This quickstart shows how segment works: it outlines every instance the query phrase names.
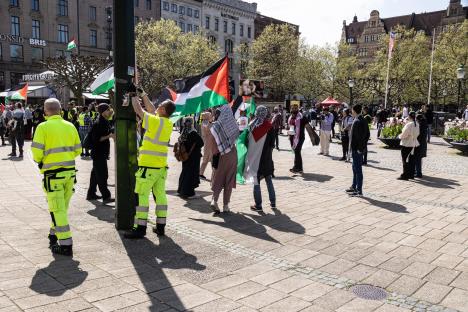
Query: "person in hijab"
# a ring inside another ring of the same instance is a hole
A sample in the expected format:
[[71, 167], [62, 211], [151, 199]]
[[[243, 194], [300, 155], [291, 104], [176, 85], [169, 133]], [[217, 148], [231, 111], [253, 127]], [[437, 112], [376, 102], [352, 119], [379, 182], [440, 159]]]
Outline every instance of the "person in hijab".
[[193, 118], [188, 117], [183, 120], [183, 130], [179, 138], [179, 143], [184, 145], [186, 151], [188, 152], [189, 156], [187, 160], [182, 162], [182, 170], [179, 179], [179, 184], [177, 193], [183, 198], [187, 199], [195, 195], [195, 189], [200, 185], [200, 173], [201, 149], [204, 144], [202, 139], [195, 129]]
[[232, 191], [236, 186], [237, 160], [237, 151], [235, 146], [239, 133], [238, 127], [231, 108], [227, 105], [223, 105], [216, 109], [214, 115], [214, 121], [210, 129], [210, 134], [208, 140], [212, 140], [213, 151], [213, 159], [212, 164], [213, 168], [212, 181], [212, 185], [213, 197], [210, 206], [215, 213], [220, 213], [218, 202], [222, 190], [223, 192], [223, 211], [227, 213], [230, 211], [229, 206]]
[[419, 146], [418, 137], [420, 133], [419, 126], [416, 120], [416, 115], [414, 111], [411, 111], [408, 116], [406, 125], [404, 127], [400, 136], [401, 141], [400, 144], [402, 147], [401, 151], [403, 166], [403, 172], [397, 180], [403, 180], [414, 179], [415, 169], [415, 149]]
[[275, 134], [277, 131], [272, 125], [270, 121], [270, 115], [268, 109], [264, 106], [258, 106], [255, 113], [255, 117], [249, 126], [248, 149], [244, 174], [245, 181], [254, 184], [253, 193], [255, 204], [250, 207], [252, 211], [263, 212], [260, 180], [265, 179], [269, 195], [270, 203], [272, 209], [276, 209], [276, 199], [274, 187], [272, 181], [272, 177], [274, 169], [273, 162], [272, 153], [275, 146]]
[[212, 162], [213, 153], [212, 155], [213, 146], [211, 146], [213, 142], [212, 140], [208, 140], [211, 125], [212, 117], [212, 113], [208, 111], [201, 115], [202, 122], [201, 127], [201, 132], [202, 138], [204, 142], [203, 157], [202, 163], [200, 169], [200, 178], [206, 181], [206, 176], [204, 175], [207, 165]]
[[301, 153], [303, 144], [305, 140], [305, 127], [308, 122], [306, 118], [299, 112], [299, 108], [296, 104], [291, 107], [291, 115], [288, 121], [289, 129], [288, 133], [291, 145], [295, 155], [294, 161], [294, 165], [290, 172], [296, 174], [296, 173], [303, 174], [303, 166], [302, 157]]

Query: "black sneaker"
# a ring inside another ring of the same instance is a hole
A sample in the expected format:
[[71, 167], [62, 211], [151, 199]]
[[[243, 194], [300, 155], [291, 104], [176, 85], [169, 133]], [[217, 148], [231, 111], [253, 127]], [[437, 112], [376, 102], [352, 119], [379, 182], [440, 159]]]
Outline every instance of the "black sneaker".
[[124, 238], [131, 239], [141, 239], [145, 237], [146, 235], [146, 227], [142, 226], [138, 226], [140, 227], [134, 228], [130, 231], [129, 231], [124, 234]]
[[51, 248], [55, 245], [57, 244], [58, 240], [57, 236], [55, 235], [48, 234], [50, 235], [48, 235], [49, 243], [49, 248]]
[[402, 176], [398, 177], [397, 180], [409, 181], [408, 180], [408, 178], [406, 178]]
[[64, 246], [57, 244], [56, 244], [51, 247], [52, 254], [53, 253], [59, 255], [69, 256], [73, 256], [73, 253], [72, 246]]
[[97, 200], [102, 198], [102, 196], [99, 196], [95, 194], [91, 194], [93, 195], [87, 195], [86, 200], [88, 201], [92, 201]]
[[263, 212], [263, 209], [260, 207], [258, 207], [254, 205], [250, 207], [251, 211], [258, 212]]
[[12, 157], [16, 157], [17, 155], [18, 154], [11, 152], [13, 153], [8, 154], [8, 156]]
[[349, 195], [352, 197], [363, 197], [363, 196], [362, 192], [358, 192], [356, 191], [353, 193]]
[[352, 187], [348, 188], [350, 189], [345, 190], [346, 193], [351, 193], [351, 194], [357, 191]]
[[103, 200], [103, 204], [105, 204], [115, 202], [115, 199], [113, 198], [106, 198], [104, 199]]
[[163, 224], [157, 224], [156, 227], [153, 227], [153, 232], [158, 236], [160, 237], [165, 236], [165, 225]]

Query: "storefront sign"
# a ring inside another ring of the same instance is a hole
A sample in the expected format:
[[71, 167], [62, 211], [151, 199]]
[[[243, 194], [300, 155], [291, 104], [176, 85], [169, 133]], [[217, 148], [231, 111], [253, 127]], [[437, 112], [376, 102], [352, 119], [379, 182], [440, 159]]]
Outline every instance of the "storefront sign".
[[47, 44], [46, 40], [39, 39], [35, 39], [31, 38], [29, 39], [18, 36], [16, 36], [8, 34], [0, 34], [0, 41], [4, 41], [15, 44], [22, 44], [26, 41], [28, 41], [31, 46], [43, 46], [43, 47], [47, 46]]
[[232, 19], [238, 21], [239, 19], [240, 18], [226, 13], [221, 13], [222, 18], [223, 17]]
[[42, 73], [38, 74], [26, 74], [22, 76], [22, 81], [48, 81], [53, 79], [54, 75], [50, 73]]

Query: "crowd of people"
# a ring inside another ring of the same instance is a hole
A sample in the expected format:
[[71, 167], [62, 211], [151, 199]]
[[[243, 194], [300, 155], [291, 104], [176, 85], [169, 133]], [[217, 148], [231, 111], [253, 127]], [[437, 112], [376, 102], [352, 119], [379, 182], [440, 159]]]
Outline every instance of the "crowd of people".
[[[280, 150], [279, 135], [286, 135], [289, 140], [289, 149], [294, 152], [294, 162], [290, 170], [293, 175], [303, 174], [302, 148], [309, 135], [314, 145], [320, 145], [319, 155], [330, 156], [330, 142], [337, 139], [342, 143], [342, 157], [338, 160], [352, 162], [352, 184], [346, 191], [352, 197], [363, 197], [363, 167], [367, 162], [367, 146], [370, 139], [370, 129], [373, 123], [380, 132], [387, 123], [402, 117], [404, 126], [400, 136], [403, 171], [399, 179], [406, 180], [422, 176], [422, 158], [426, 157], [433, 118], [432, 111], [424, 106], [417, 113], [405, 106], [400, 110], [389, 111], [381, 107], [374, 112], [358, 104], [348, 108], [320, 107], [307, 108], [292, 104], [288, 112], [281, 105], [271, 110], [261, 105], [256, 108], [254, 114], [247, 116], [247, 111], [241, 111], [236, 119], [236, 112], [228, 104], [210, 109], [194, 117], [185, 117], [181, 123], [181, 133], [174, 148], [175, 157], [182, 165], [177, 193], [186, 200], [193, 198], [202, 181], [209, 181], [213, 192], [210, 206], [215, 214], [230, 212], [231, 196], [239, 178], [253, 185], [251, 210], [260, 213], [264, 211], [260, 184], [263, 179], [266, 185], [271, 209], [276, 209], [276, 195], [273, 182], [275, 169], [273, 158], [274, 149]], [[90, 201], [101, 199], [106, 203], [114, 200], [108, 188], [108, 171], [107, 162], [110, 157], [110, 140], [115, 138], [112, 119], [113, 111], [109, 104], [104, 104], [76, 107], [72, 102], [65, 111], [58, 100], [52, 98], [45, 101], [44, 108], [22, 108], [21, 103], [2, 108], [1, 121], [2, 144], [5, 135], [9, 137], [13, 149], [11, 155], [15, 156], [17, 144], [22, 158], [24, 138], [34, 138], [31, 147], [33, 157], [44, 176], [44, 186], [52, 219], [49, 237], [50, 247], [55, 254], [72, 255], [73, 242], [67, 215], [68, 208], [76, 179], [75, 158], [91, 156], [93, 163], [87, 196]], [[168, 207], [166, 191], [169, 145], [174, 126], [169, 118], [177, 108], [171, 100], [167, 100], [156, 107], [142, 89], [136, 87], [129, 93], [128, 98], [138, 118], [139, 152], [135, 191], [136, 200], [134, 226], [124, 237], [131, 239], [145, 238], [148, 223], [149, 201], [151, 193], [156, 202], [156, 225], [153, 230], [158, 236], [164, 236]], [[209, 163], [212, 167], [210, 180], [205, 175]]]

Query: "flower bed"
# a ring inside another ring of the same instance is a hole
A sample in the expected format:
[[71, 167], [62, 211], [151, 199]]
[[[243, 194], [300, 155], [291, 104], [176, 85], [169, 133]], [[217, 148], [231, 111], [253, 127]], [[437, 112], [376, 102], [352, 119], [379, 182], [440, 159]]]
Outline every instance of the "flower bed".
[[404, 125], [395, 118], [393, 118], [390, 122], [386, 124], [384, 128], [382, 130], [380, 135], [379, 140], [390, 148], [399, 148], [400, 146], [400, 141], [399, 136], [402, 132], [403, 126]]

